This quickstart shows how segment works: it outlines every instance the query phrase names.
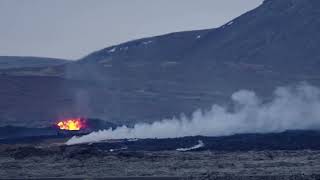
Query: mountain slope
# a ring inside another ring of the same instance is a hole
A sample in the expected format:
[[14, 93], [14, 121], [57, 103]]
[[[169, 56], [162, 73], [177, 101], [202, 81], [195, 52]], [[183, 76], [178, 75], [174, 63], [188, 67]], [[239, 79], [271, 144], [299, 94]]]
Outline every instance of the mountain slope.
[[[231, 21], [219, 28], [213, 29], [173, 33], [165, 35], [141, 39], [106, 48], [91, 54], [76, 62], [57, 67], [54, 71], [59, 78], [50, 78], [58, 83], [50, 88], [50, 97], [42, 96], [32, 112], [21, 112], [19, 108], [5, 110], [0, 108], [7, 116], [2, 118], [20, 120], [16, 117], [27, 114], [25, 119], [31, 119], [44, 123], [56, 113], [63, 109], [72, 113], [80, 112], [74, 108], [80, 106], [85, 109], [87, 116], [96, 117], [118, 122], [132, 124], [138, 121], [149, 122], [178, 115], [183, 112], [188, 114], [199, 108], [208, 108], [214, 103], [224, 103], [235, 90], [246, 89], [254, 90], [268, 98], [273, 89], [278, 86], [306, 81], [316, 85], [320, 85], [320, 53], [317, 49], [320, 45], [320, 36], [318, 32], [320, 25], [320, 0], [266, 0], [261, 6]], [[46, 108], [43, 109], [41, 118], [37, 113], [37, 107], [48, 102], [56, 102], [49, 109], [51, 116], [46, 115]], [[18, 103], [22, 100], [11, 90], [6, 91], [13, 99], [12, 104]], [[35, 97], [39, 97], [33, 87], [28, 84], [23, 84]], [[15, 83], [17, 77], [5, 76], [3, 82], [10, 82], [5, 78], [12, 78]], [[6, 107], [7, 101], [0, 101], [0, 107]], [[56, 98], [68, 99], [68, 103], [61, 101]], [[62, 79], [63, 83], [56, 79]], [[65, 89], [68, 93], [61, 91]]]
[[[201, 70], [208, 65], [214, 69], [216, 65], [220, 68], [251, 70], [258, 73], [270, 75], [286, 75], [287, 77], [305, 80], [305, 75], [312, 80], [313, 76], [318, 74], [317, 68], [320, 64], [320, 53], [316, 50], [320, 43], [320, 37], [318, 31], [320, 24], [320, 11], [318, 10], [320, 6], [320, 2], [315, 0], [309, 0], [305, 1], [297, 0], [267, 0], [260, 7], [241, 16], [221, 27], [216, 29], [201, 31], [195, 31], [169, 34], [167, 35], [139, 40], [104, 49], [89, 55], [82, 60], [89, 63], [99, 63], [104, 66], [113, 68], [106, 68], [106, 71], [120, 71], [116, 67], [125, 66], [126, 70], [130, 71], [132, 67], [136, 67], [154, 65], [152, 72], [145, 71], [137, 71], [136, 73], [152, 74], [163, 73], [164, 67], [173, 66], [183, 66], [179, 70], [184, 69], [190, 66], [192, 71], [198, 67]], [[215, 73], [215, 70], [207, 70]]]
[[241, 63], [256, 65], [258, 67], [264, 67], [268, 70], [290, 76], [303, 74], [306, 72], [310, 74], [317, 73], [317, 68], [320, 64], [320, 57], [317, 48], [319, 46], [320, 38], [318, 31], [320, 24], [319, 18], [320, 12], [318, 9], [320, 6], [320, 2], [315, 0], [309, 0], [305, 1], [297, 0], [284, 0], [280, 1], [274, 0], [268, 0], [255, 10], [248, 13], [232, 21], [232, 24], [224, 26], [217, 30], [213, 30], [208, 34], [204, 40], [196, 45], [197, 49], [190, 54], [193, 58], [205, 60], [212, 60], [225, 63], [228, 62], [241, 66]]
[[219, 28], [210, 30], [176, 33], [150, 38], [135, 41], [104, 49], [89, 55], [79, 62], [87, 65], [84, 66], [97, 66], [102, 72], [106, 72], [111, 76], [121, 77], [129, 75], [140, 79], [146, 77], [150, 79], [178, 80], [187, 81], [194, 80], [201, 81], [201, 84], [208, 84], [201, 80], [209, 76], [217, 76], [237, 81], [238, 77], [246, 82], [251, 75], [277, 79], [282, 78], [275, 84], [279, 84], [292, 80], [297, 81], [306, 80], [310, 81], [319, 80], [318, 68], [320, 64], [320, 53], [316, 50], [320, 43], [320, 37], [318, 31], [320, 24], [319, 18], [320, 14], [319, 10], [320, 2], [315, 0], [302, 1], [300, 0], [267, 0], [260, 7], [241, 16]]
[[0, 56], [0, 69], [22, 68], [29, 67], [27, 68], [34, 67], [42, 67], [53, 66], [65, 64], [69, 61], [65, 60], [52, 58], [31, 57], [27, 57], [9, 56]]

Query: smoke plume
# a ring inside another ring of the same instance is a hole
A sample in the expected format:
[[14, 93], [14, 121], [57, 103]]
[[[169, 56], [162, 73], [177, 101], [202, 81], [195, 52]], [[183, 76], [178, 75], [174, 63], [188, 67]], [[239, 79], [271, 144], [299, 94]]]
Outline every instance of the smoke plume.
[[183, 116], [179, 118], [166, 119], [149, 124], [144, 123], [136, 124], [132, 129], [125, 126], [119, 127], [113, 130], [111, 129], [95, 132], [81, 137], [72, 137], [66, 144], [71, 145], [73, 144], [97, 142], [110, 139], [143, 138], [168, 138], [199, 135], [208, 136], [222, 136], [243, 133], [257, 133], [280, 132], [287, 130], [320, 129], [320, 89], [310, 85], [304, 84], [299, 86], [289, 87], [279, 87], [274, 91], [272, 100], [264, 102], [252, 91], [245, 90], [241, 90], [232, 94], [231, 99], [234, 106], [230, 108], [217, 105], [213, 105], [210, 110], [205, 111], [199, 110], [195, 111], [190, 118]]

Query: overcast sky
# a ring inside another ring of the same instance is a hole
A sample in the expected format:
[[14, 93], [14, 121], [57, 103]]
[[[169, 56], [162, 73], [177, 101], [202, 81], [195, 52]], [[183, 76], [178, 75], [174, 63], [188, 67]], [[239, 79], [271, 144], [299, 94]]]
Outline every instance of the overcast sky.
[[253, 9], [262, 3], [263, 0], [0, 0], [0, 55], [35, 56], [51, 57], [73, 59], [77, 59], [93, 51], [112, 45], [139, 38], [179, 31], [211, 28], [218, 27], [249, 10]]

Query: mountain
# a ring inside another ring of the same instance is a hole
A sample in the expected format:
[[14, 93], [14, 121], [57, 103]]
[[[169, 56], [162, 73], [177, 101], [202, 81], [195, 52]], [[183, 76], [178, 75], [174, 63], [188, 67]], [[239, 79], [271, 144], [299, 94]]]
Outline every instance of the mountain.
[[[320, 27], [320, 1], [314, 0], [265, 0], [263, 4], [218, 28], [212, 29], [173, 33], [165, 35], [136, 40], [110, 47], [94, 52], [75, 62], [55, 67], [49, 71], [54, 77], [44, 76], [47, 68], [35, 68], [20, 70], [14, 70], [14, 74], [24, 77], [12, 76], [11, 70], [0, 78], [1, 82], [17, 90], [6, 89], [4, 97], [9, 99], [0, 102], [0, 114], [2, 119], [11, 119], [11, 122], [31, 122], [36, 124], [47, 123], [58, 114], [71, 113], [103, 118], [113, 122], [132, 124], [139, 121], [149, 122], [174, 116], [184, 113], [189, 114], [199, 108], [205, 109], [216, 103], [226, 103], [232, 93], [240, 89], [247, 89], [254, 90], [267, 99], [274, 88], [278, 86], [298, 83], [304, 80], [315, 85], [320, 85], [320, 74], [318, 70], [320, 63], [320, 53], [317, 49], [320, 45], [320, 37], [318, 31]], [[42, 72], [40, 77], [36, 75], [38, 71]], [[35, 104], [26, 107], [31, 101]], [[22, 93], [29, 93], [28, 96]]]
[[[320, 56], [317, 50], [320, 40], [318, 33], [318, 29], [320, 25], [319, 17], [320, 13], [318, 9], [320, 2], [315, 0], [309, 0], [305, 1], [297, 0], [267, 0], [260, 7], [241, 16], [229, 22], [220, 28], [208, 30], [175, 33], [162, 36], [139, 40], [107, 48], [93, 53], [81, 60], [85, 64], [96, 64], [105, 71], [118, 77], [132, 77], [131, 74], [140, 78], [147, 76], [149, 79], [182, 80], [189, 81], [193, 79], [207, 85], [200, 80], [207, 77], [214, 78], [216, 76], [225, 78], [235, 81], [233, 79], [243, 75], [244, 81], [248, 81], [247, 77], [255, 74], [258, 76], [272, 78], [281, 78], [284, 80], [318, 80], [318, 68], [320, 64]], [[128, 71], [131, 75], [127, 76]], [[219, 81], [217, 78], [212, 80]], [[189, 73], [196, 71], [196, 73]]]
[[53, 66], [65, 64], [69, 61], [65, 60], [52, 58], [32, 57], [27, 57], [9, 56], [0, 56], [0, 69], [9, 69], [16, 68], [35, 67], [42, 67]]

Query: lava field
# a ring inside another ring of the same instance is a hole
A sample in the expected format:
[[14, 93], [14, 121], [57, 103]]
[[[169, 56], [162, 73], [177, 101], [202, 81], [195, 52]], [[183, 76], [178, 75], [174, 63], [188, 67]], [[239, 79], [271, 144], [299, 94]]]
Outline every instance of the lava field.
[[201, 136], [164, 139], [137, 139], [111, 140], [103, 142], [87, 144], [81, 144], [68, 146], [64, 144], [70, 137], [62, 136], [45, 136], [0, 140], [0, 178], [42, 178], [46, 177], [59, 178], [79, 178], [124, 177], [161, 177], [171, 177], [175, 179], [271, 179], [279, 180], [292, 179], [320, 179], [320, 131], [287, 131], [282, 133], [260, 134], [245, 134], [221, 137], [205, 137]]

